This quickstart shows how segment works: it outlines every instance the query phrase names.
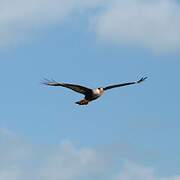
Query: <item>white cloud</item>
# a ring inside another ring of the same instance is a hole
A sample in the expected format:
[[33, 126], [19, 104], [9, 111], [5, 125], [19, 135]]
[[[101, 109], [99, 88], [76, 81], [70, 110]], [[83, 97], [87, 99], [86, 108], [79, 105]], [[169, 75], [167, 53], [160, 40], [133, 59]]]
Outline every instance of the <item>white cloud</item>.
[[[154, 51], [160, 51], [165, 52], [176, 51], [180, 49], [180, 4], [175, 0], [129, 0], [125, 1], [121, 0], [113, 0], [111, 1], [105, 0], [32, 0], [0, 0], [0, 47], [8, 45], [14, 42], [23, 40], [30, 36], [30, 32], [37, 28], [61, 23], [68, 17], [72, 16], [75, 14], [79, 14], [83, 15], [88, 9], [94, 12], [89, 14], [89, 18], [92, 26], [99, 39], [105, 40], [126, 45], [130, 45], [144, 47], [152, 49]], [[92, 10], [96, 9], [96, 11]]]
[[71, 142], [68, 142], [61, 144], [54, 154], [45, 161], [45, 166], [41, 167], [40, 179], [48, 180], [53, 179], [67, 180], [71, 179], [75, 179], [82, 176], [87, 176], [87, 174], [94, 175], [103, 167], [102, 159], [99, 158], [97, 153], [95, 150], [86, 148], [84, 149], [78, 149], [73, 146]]
[[65, 141], [58, 145], [33, 145], [26, 143], [15, 135], [9, 131], [4, 129], [0, 129], [0, 179], [3, 180], [33, 180], [31, 179], [37, 180], [41, 179], [46, 180], [68, 180], [83, 179], [87, 177], [97, 177], [104, 172], [105, 164], [106, 164], [104, 159], [94, 149], [90, 148], [78, 148], [74, 146], [71, 142]]
[[137, 164], [129, 163], [131, 162], [126, 162], [124, 166], [122, 171], [118, 177], [117, 180], [144, 180], [144, 179], [149, 180], [155, 180], [153, 169], [142, 167], [144, 166], [138, 166]]
[[[29, 143], [25, 143], [22, 139], [18, 138], [15, 134], [5, 129], [0, 129], [0, 179], [3, 180], [37, 180], [41, 179], [46, 180], [93, 180], [97, 180], [101, 179], [106, 180], [180, 180], [180, 176], [163, 177], [157, 176], [153, 168], [146, 167], [130, 162], [112, 163], [106, 155], [103, 155], [105, 150], [98, 151], [93, 148], [79, 148], [73, 145], [71, 142], [67, 141], [62, 142], [60, 145], [33, 145]], [[120, 169], [119, 173], [114, 171], [114, 169], [117, 169], [119, 164], [122, 164], [122, 168]]]
[[177, 1], [173, 0], [150, 0], [152, 1], [144, 0], [129, 0], [125, 1], [114, 1], [111, 6], [108, 6], [107, 9], [100, 14], [95, 17], [93, 25], [98, 37], [102, 39], [122, 44], [138, 46], [149, 48], [155, 51], [176, 51], [180, 49], [180, 5]]
[[29, 31], [31, 31], [35, 28], [45, 26], [51, 24], [56, 24], [62, 22], [66, 17], [71, 15], [71, 14], [80, 12], [88, 8], [93, 8], [103, 0], [93, 0], [89, 1], [79, 0], [0, 0], [0, 37], [1, 41], [0, 42], [0, 46], [4, 46], [17, 40], [22, 40], [28, 36]]
[[180, 180], [180, 176], [164, 177], [158, 177], [155, 172], [154, 169], [145, 167], [143, 166], [138, 165], [134, 163], [128, 162], [127, 161], [124, 165], [124, 166], [121, 172], [118, 176], [116, 180]]

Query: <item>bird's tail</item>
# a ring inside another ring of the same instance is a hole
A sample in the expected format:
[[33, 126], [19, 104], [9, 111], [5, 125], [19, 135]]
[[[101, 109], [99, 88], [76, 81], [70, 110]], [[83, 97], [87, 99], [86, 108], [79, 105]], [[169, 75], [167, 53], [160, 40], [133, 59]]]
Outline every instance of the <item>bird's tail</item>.
[[75, 104], [82, 105], [87, 105], [89, 101], [85, 99], [83, 99], [74, 103], [77, 103]]

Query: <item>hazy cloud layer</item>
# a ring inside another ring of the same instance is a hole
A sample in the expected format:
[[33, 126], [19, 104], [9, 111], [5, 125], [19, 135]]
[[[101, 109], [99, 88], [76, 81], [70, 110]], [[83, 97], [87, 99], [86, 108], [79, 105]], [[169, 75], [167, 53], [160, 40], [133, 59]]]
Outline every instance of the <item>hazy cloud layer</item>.
[[46, 180], [89, 180], [95, 179], [114, 180], [176, 180], [180, 180], [180, 176], [166, 177], [158, 177], [155, 173], [153, 169], [138, 165], [128, 161], [122, 162], [124, 165], [120, 168], [118, 173], [111, 169], [117, 169], [117, 162], [112, 164], [106, 156], [103, 156], [104, 152], [91, 148], [79, 148], [75, 146], [70, 142], [66, 141], [58, 145], [33, 145], [22, 140], [15, 135], [11, 132], [5, 129], [0, 129], [0, 179], [3, 180], [33, 180], [31, 179], [37, 180], [41, 179]]
[[20, 41], [29, 36], [28, 32], [31, 32], [38, 27], [45, 27], [54, 24], [58, 24], [65, 20], [65, 18], [70, 17], [75, 14], [79, 14], [83, 15], [87, 10], [93, 10], [98, 8], [100, 10], [96, 10], [96, 14], [90, 13], [90, 23], [98, 37], [100, 39], [127, 45], [131, 45], [149, 48], [155, 51], [164, 51], [166, 52], [180, 50], [180, 4], [175, 0], [154, 0], [150, 1], [146, 0], [129, 0], [125, 1], [119, 0], [114, 0], [110, 1], [104, 0], [89, 0], [85, 1], [81, 0], [18, 0], [0, 0], [0, 42], [0, 46], [4, 46], [15, 41]]

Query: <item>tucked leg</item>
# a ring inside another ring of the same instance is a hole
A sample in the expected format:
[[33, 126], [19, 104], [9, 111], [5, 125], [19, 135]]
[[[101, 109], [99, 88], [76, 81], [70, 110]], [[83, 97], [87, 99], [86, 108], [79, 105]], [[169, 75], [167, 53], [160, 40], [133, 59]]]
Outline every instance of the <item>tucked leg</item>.
[[76, 104], [83, 105], [87, 105], [89, 101], [85, 99], [84, 99], [82, 100], [81, 100], [77, 102], [75, 102]]

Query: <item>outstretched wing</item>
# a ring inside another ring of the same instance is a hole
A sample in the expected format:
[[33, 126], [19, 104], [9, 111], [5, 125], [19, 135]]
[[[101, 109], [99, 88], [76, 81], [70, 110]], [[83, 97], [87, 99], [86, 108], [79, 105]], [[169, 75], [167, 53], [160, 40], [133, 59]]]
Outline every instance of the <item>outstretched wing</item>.
[[46, 80], [42, 83], [49, 86], [59, 86], [63, 87], [68, 88], [76, 92], [86, 95], [90, 93], [91, 93], [92, 90], [89, 88], [83, 86], [72, 84], [64, 83], [56, 82], [55, 80], [49, 81], [51, 80], [44, 79]]
[[134, 84], [137, 84], [142, 82], [147, 79], [147, 77], [143, 77], [137, 81], [125, 83], [113, 85], [108, 86], [102, 89], [107, 90], [118, 87], [126, 86]]

